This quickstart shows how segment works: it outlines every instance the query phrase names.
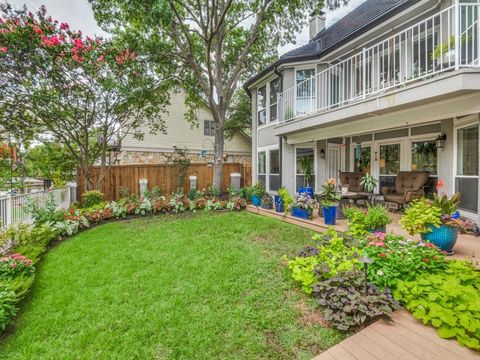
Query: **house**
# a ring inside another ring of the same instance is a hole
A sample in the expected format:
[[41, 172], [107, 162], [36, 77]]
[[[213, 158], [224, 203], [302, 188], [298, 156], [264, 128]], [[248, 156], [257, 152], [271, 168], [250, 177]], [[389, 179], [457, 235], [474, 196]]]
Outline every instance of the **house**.
[[[141, 164], [163, 164], [167, 162], [174, 152], [174, 148], [181, 149], [187, 149], [190, 160], [195, 163], [213, 162], [214, 138], [214, 121], [210, 110], [206, 107], [199, 109], [197, 115], [199, 126], [194, 128], [185, 118], [186, 108], [184, 101], [186, 94], [182, 91], [171, 93], [170, 104], [167, 108], [167, 114], [163, 115], [166, 125], [166, 133], [150, 134], [148, 129], [142, 130], [145, 134], [143, 140], [134, 139], [133, 134], [126, 134], [122, 141], [121, 151], [118, 157], [120, 165]], [[251, 139], [249, 135], [239, 131], [230, 139], [225, 139], [224, 156], [225, 162], [236, 162], [249, 166], [251, 162]]]
[[304, 178], [298, 165], [303, 156], [314, 160], [313, 186], [317, 189], [328, 178], [338, 178], [339, 171], [359, 171], [372, 173], [380, 182], [379, 188], [394, 183], [398, 171], [429, 170], [432, 184], [439, 178], [445, 181], [444, 191], [449, 194], [459, 190], [462, 194], [461, 214], [479, 221], [479, 153], [480, 73], [479, 51], [480, 47], [479, 4], [475, 1], [435, 0], [367, 0], [331, 26], [325, 28], [325, 15], [321, 13], [310, 18], [310, 42], [283, 55], [274, 63], [248, 81], [244, 86], [252, 95], [253, 131], [252, 141], [253, 181], [262, 182], [271, 193], [282, 185], [294, 194], [303, 184]]

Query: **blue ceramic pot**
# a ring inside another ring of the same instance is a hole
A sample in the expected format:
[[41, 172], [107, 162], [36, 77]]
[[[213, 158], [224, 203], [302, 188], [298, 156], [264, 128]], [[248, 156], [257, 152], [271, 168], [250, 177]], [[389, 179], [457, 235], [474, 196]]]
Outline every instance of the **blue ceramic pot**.
[[275, 208], [276, 212], [284, 212], [284, 204], [283, 200], [279, 195], [275, 195], [274, 200], [275, 204]]
[[336, 216], [337, 206], [327, 206], [329, 207], [323, 206], [322, 209], [324, 217], [324, 221], [326, 225], [335, 225], [336, 223]]
[[258, 206], [257, 207], [261, 205], [261, 197], [259, 196], [252, 195], [251, 198], [251, 200], [254, 206]]
[[310, 212], [307, 210], [300, 208], [293, 207], [291, 213], [292, 216], [307, 220], [311, 219], [311, 212]]
[[449, 255], [453, 254], [453, 248], [458, 238], [458, 229], [448, 226], [443, 225], [439, 227], [432, 226], [430, 225], [431, 232], [428, 232], [421, 235], [422, 240], [426, 241], [430, 241], [442, 250], [446, 251]]
[[300, 187], [298, 192], [300, 195], [305, 193], [309, 195], [312, 199], [314, 195], [313, 188], [311, 187]]

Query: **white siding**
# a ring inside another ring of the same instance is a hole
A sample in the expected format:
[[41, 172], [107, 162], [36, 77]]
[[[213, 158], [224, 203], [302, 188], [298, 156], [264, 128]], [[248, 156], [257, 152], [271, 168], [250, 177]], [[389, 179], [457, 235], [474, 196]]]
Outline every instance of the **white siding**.
[[[197, 117], [199, 121], [199, 126], [192, 128], [191, 124], [184, 118], [187, 111], [184, 101], [185, 97], [183, 92], [171, 94], [170, 106], [167, 108], [168, 114], [162, 115], [166, 122], [167, 134], [150, 134], [148, 127], [143, 130], [145, 135], [143, 140], [137, 140], [131, 134], [127, 134], [123, 140], [122, 145], [123, 150], [128, 151], [167, 151], [172, 150], [174, 144], [179, 148], [186, 148], [192, 150], [204, 150], [213, 151], [214, 136], [204, 136], [204, 120], [213, 120], [213, 117], [209, 109], [205, 108], [199, 109], [197, 113]], [[251, 154], [251, 142], [241, 135], [236, 135], [230, 140], [225, 139], [225, 151], [231, 154]]]

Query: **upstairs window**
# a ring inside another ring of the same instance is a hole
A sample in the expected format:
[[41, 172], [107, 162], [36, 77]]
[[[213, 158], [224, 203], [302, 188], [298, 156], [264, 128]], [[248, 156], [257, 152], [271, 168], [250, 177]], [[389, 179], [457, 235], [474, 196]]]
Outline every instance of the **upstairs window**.
[[266, 92], [267, 90], [266, 86], [262, 86], [262, 87], [258, 89], [257, 96], [257, 112], [258, 126], [262, 126], [262, 125], [266, 124], [267, 119], [266, 112], [267, 112], [266, 108], [267, 96]]
[[214, 136], [215, 134], [215, 122], [211, 120], [205, 120], [204, 123], [204, 136]]
[[269, 121], [272, 122], [276, 121], [278, 119], [277, 114], [277, 109], [278, 95], [280, 91], [280, 80], [281, 79], [277, 78], [270, 82], [270, 94], [269, 98], [270, 102], [270, 112]]

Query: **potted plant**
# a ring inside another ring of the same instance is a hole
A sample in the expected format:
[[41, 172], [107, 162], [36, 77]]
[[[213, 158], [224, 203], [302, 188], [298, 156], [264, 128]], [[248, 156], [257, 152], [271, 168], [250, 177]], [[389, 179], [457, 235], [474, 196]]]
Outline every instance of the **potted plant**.
[[338, 205], [338, 201], [342, 198], [336, 192], [336, 179], [332, 178], [322, 185], [320, 199], [321, 197], [321, 201], [323, 215], [325, 224], [330, 225], [336, 225], [336, 214]]
[[386, 233], [386, 226], [391, 223], [391, 219], [386, 208], [381, 205], [376, 205], [374, 206], [369, 206], [367, 210], [366, 219], [366, 229], [370, 232], [377, 232]]
[[251, 194], [251, 200], [254, 206], [261, 206], [261, 200], [262, 198], [266, 193], [262, 184], [261, 183], [257, 183], [252, 187]]
[[289, 212], [291, 209], [294, 202], [293, 198], [288, 191], [288, 190], [282, 187], [278, 191], [279, 194], [275, 196], [275, 203], [276, 211], [279, 212]]
[[311, 158], [307, 157], [302, 157], [300, 160], [299, 166], [304, 178], [304, 186], [299, 188], [299, 194], [306, 193], [312, 198], [313, 198], [314, 192], [313, 194], [313, 189], [314, 188], [310, 187], [310, 182], [313, 176], [313, 161]]
[[368, 173], [366, 173], [361, 179], [360, 183], [363, 187], [364, 186], [365, 191], [372, 194], [377, 186], [378, 181], [371, 175]]
[[261, 198], [261, 207], [264, 209], [273, 209], [273, 199], [270, 195], [266, 194]]
[[[405, 212], [400, 221], [402, 225], [411, 235], [420, 234], [423, 241], [430, 241], [448, 254], [453, 254], [453, 248], [457, 240], [459, 230], [464, 230], [465, 226], [464, 222], [458, 218], [458, 206], [460, 202], [460, 194], [456, 193], [450, 198], [445, 193], [440, 196], [434, 194], [434, 200], [420, 199], [413, 202]], [[437, 191], [443, 186], [443, 181], [439, 181], [437, 185]]]
[[313, 211], [316, 204], [314, 198], [310, 197], [308, 193], [302, 193], [297, 199], [295, 204], [292, 208], [291, 212], [292, 216], [308, 220], [313, 218]]

